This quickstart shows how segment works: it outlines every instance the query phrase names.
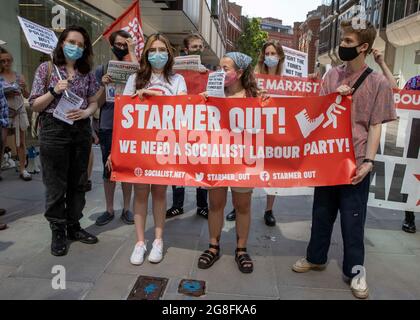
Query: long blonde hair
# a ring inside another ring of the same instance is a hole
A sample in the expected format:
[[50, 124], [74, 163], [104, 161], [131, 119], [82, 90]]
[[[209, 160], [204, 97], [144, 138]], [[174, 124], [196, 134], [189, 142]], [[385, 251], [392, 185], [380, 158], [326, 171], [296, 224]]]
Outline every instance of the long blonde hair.
[[270, 46], [273, 46], [275, 49], [279, 58], [279, 62], [277, 66], [276, 73], [277, 75], [281, 75], [283, 70], [283, 64], [285, 60], [285, 55], [282, 47], [279, 41], [267, 41], [263, 46], [255, 69], [255, 73], [264, 74], [268, 74], [268, 67], [264, 64], [265, 58], [265, 53], [266, 49]]

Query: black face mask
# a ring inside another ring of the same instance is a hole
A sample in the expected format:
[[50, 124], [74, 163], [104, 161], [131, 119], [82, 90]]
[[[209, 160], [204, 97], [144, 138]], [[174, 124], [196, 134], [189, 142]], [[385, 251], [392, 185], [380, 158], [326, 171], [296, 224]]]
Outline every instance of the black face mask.
[[117, 58], [119, 60], [123, 60], [123, 59], [128, 53], [128, 49], [121, 49], [116, 47], [112, 47], [112, 51]]
[[203, 52], [199, 50], [195, 51], [190, 51], [189, 50], [188, 55], [197, 55], [202, 56], [203, 54]]
[[351, 61], [357, 58], [357, 57], [361, 54], [357, 52], [357, 48], [364, 44], [361, 44], [354, 47], [347, 47], [339, 46], [339, 56], [342, 61]]

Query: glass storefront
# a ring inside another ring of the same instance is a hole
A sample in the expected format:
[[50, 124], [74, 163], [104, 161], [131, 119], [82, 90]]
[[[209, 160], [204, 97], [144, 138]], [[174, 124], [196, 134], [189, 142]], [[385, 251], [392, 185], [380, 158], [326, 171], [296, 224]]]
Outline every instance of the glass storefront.
[[[82, 1], [72, 0], [14, 0], [10, 1], [2, 1], [2, 7], [0, 11], [0, 39], [8, 42], [5, 48], [13, 54], [15, 62], [15, 70], [23, 74], [31, 85], [36, 67], [48, 58], [47, 56], [34, 50], [30, 49], [23, 33], [20, 28], [17, 18], [18, 15], [48, 28], [52, 28], [52, 19], [58, 14], [52, 12], [53, 7], [57, 5], [63, 6], [66, 10], [65, 14], [66, 26], [75, 25], [79, 25], [83, 27], [88, 31], [92, 42], [98, 39], [103, 32], [113, 21], [113, 19], [100, 11], [86, 4]], [[109, 47], [106, 41], [101, 40], [96, 43], [94, 47], [94, 64], [98, 65], [111, 58]], [[55, 30], [58, 37], [61, 30]]]
[[409, 16], [414, 14], [420, 11], [420, 1], [418, 0], [390, 0], [389, 2], [388, 17], [388, 24], [395, 22]]

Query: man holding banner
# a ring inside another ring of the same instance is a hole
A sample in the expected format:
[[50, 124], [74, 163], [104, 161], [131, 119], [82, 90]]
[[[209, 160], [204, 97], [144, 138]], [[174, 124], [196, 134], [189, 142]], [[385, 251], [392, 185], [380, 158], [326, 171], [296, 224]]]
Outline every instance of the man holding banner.
[[[103, 174], [106, 205], [106, 211], [96, 219], [96, 224], [101, 226], [108, 224], [114, 217], [114, 196], [116, 184], [115, 182], [110, 181], [110, 172], [106, 166], [106, 162], [110, 154], [112, 142], [112, 135], [114, 112], [114, 102], [105, 101], [105, 87], [114, 81], [107, 71], [107, 66], [99, 65], [95, 72], [97, 82], [101, 84], [98, 94], [98, 104], [101, 109], [99, 127], [99, 138], [101, 147], [104, 170]], [[123, 30], [119, 30], [112, 33], [109, 39], [110, 44], [113, 52], [118, 61], [122, 61], [129, 55], [129, 45], [132, 40], [131, 35], [127, 32]], [[123, 201], [123, 208], [121, 216], [122, 221], [127, 224], [134, 224], [134, 218], [133, 214], [130, 210], [130, 203], [133, 185], [126, 183], [122, 183]]]
[[[173, 203], [171, 207], [167, 210], [166, 214], [166, 218], [171, 218], [180, 215], [184, 213], [184, 208], [183, 210], [185, 195], [185, 187], [181, 186], [172, 186], [173, 196]], [[202, 55], [204, 51], [204, 43], [202, 38], [197, 34], [191, 34], [184, 39], [184, 51], [186, 55]], [[208, 209], [207, 194], [207, 190], [200, 187], [196, 189], [196, 193], [197, 209], [196, 214], [208, 220]], [[203, 66], [204, 70], [204, 74], [208, 70]]]
[[[336, 91], [343, 95], [353, 94], [352, 113], [352, 121], [353, 141], [357, 165], [356, 173], [352, 180], [352, 185], [344, 185], [328, 187], [316, 187], [314, 197], [311, 236], [306, 257], [297, 261], [292, 268], [295, 272], [307, 272], [313, 269], [321, 269], [325, 268], [333, 227], [338, 211], [340, 211], [342, 236], [344, 245], [344, 251], [343, 272], [345, 277], [351, 280], [351, 290], [355, 297], [362, 299], [369, 297], [364, 266], [364, 230], [370, 181], [370, 176], [379, 144], [382, 124], [396, 119], [396, 115], [391, 86], [383, 75], [373, 72], [365, 63], [366, 56], [370, 51], [376, 36], [376, 28], [367, 21], [365, 29], [354, 29], [350, 21], [342, 21], [341, 25], [342, 33], [339, 55], [341, 60], [348, 63], [333, 69], [326, 75], [321, 94], [328, 94]], [[341, 113], [334, 107], [329, 115], [334, 117], [334, 113]]]

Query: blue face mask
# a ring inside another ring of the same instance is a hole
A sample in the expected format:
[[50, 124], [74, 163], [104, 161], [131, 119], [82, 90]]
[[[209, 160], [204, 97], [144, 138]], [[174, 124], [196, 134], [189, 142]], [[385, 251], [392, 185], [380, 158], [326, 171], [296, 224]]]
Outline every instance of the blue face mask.
[[275, 56], [266, 56], [264, 62], [267, 67], [272, 68], [277, 66], [279, 62], [279, 59]]
[[148, 55], [148, 60], [153, 68], [156, 69], [160, 70], [163, 69], [168, 61], [168, 53], [166, 52], [161, 52], [151, 53], [151, 51]]
[[79, 59], [83, 56], [84, 49], [78, 47], [78, 46], [70, 44], [65, 44], [63, 51], [66, 58], [70, 60], [75, 61]]

